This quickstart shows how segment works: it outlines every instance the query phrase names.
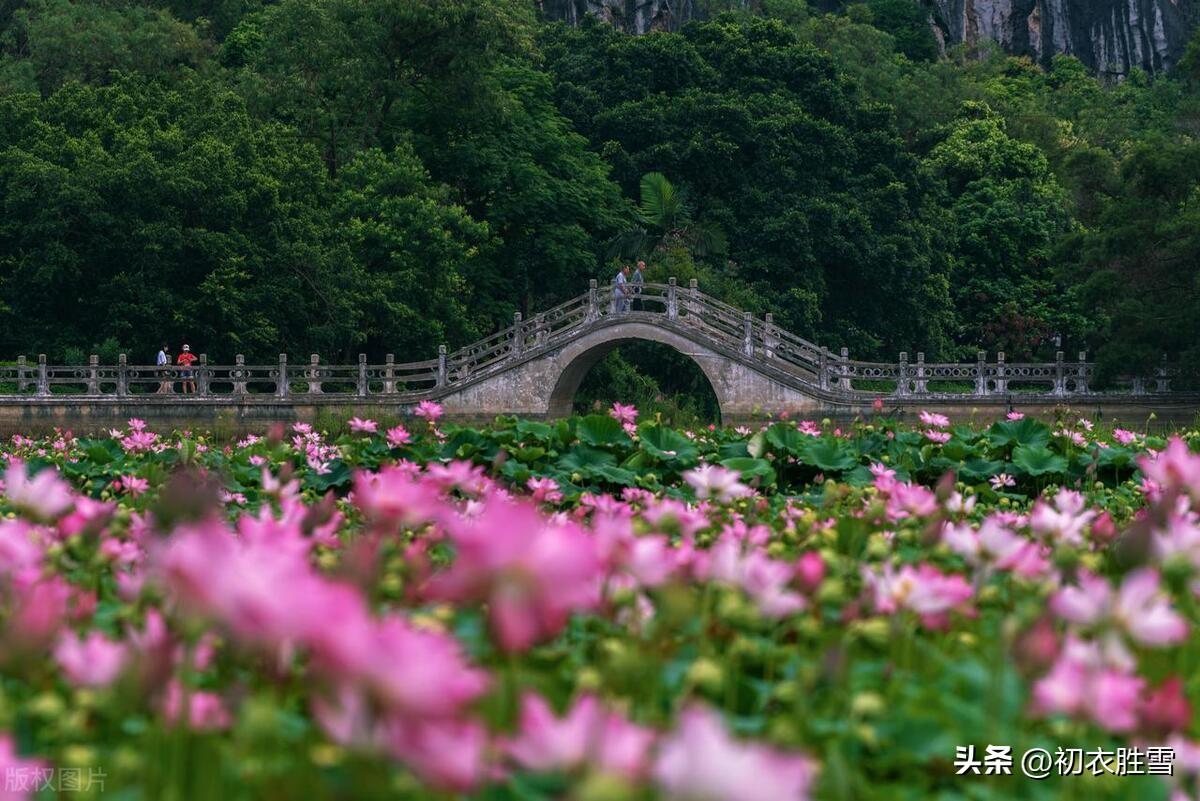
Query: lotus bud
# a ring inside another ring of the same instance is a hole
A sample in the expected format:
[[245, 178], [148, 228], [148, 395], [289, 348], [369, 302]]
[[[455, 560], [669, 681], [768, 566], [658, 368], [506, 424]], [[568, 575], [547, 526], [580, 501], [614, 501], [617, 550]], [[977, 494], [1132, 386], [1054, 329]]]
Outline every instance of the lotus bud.
[[709, 692], [718, 692], [722, 687], [724, 680], [724, 672], [721, 666], [711, 659], [701, 658], [692, 663], [687, 672], [686, 677], [689, 684]]
[[855, 716], [864, 718], [877, 716], [884, 711], [886, 705], [883, 697], [876, 693], [868, 692], [863, 692], [855, 695], [851, 702], [851, 714]]

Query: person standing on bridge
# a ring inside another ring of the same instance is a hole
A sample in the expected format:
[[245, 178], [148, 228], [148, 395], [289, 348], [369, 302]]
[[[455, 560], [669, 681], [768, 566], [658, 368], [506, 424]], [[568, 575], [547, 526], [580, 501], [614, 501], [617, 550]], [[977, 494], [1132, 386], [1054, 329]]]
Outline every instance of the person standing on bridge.
[[157, 355], [156, 360], [156, 365], [159, 369], [159, 373], [163, 378], [158, 389], [158, 393], [163, 394], [167, 394], [173, 392], [173, 381], [170, 380], [168, 373], [171, 362], [168, 345], [164, 343]]
[[642, 311], [643, 309], [642, 293], [645, 282], [644, 273], [646, 266], [645, 261], [639, 260], [630, 280], [633, 310]]
[[194, 372], [191, 366], [197, 357], [190, 350], [190, 346], [184, 343], [182, 350], [177, 359], [177, 363], [183, 368], [180, 374], [183, 394], [196, 393], [196, 388]]
[[620, 269], [614, 279], [614, 289], [615, 311], [618, 313], [624, 313], [629, 311], [630, 307], [629, 295], [630, 291], [629, 279], [630, 269], [629, 265], [625, 264]]

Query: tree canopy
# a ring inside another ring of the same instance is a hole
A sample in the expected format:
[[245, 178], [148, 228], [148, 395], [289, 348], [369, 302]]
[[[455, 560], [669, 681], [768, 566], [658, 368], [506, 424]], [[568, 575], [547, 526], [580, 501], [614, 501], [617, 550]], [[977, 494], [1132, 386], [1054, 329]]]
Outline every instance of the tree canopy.
[[[0, 8], [0, 358], [43, 351], [58, 359], [99, 347], [145, 355], [163, 339], [191, 341], [214, 358], [271, 358], [280, 351], [429, 358], [440, 343], [457, 345], [583, 290], [588, 278], [610, 279], [620, 258], [646, 257], [652, 278], [699, 278], [708, 290], [854, 355], [892, 358], [902, 349], [955, 360], [985, 348], [1019, 358], [1048, 356], [1054, 347], [1095, 352], [1109, 374], [1153, 366], [1163, 357], [1199, 363], [1197, 189], [1200, 184], [1198, 43], [1174, 74], [1104, 84], [1071, 57], [1056, 57], [1047, 69], [993, 50], [941, 52], [920, 5], [903, 0], [809, 6], [802, 0], [771, 0], [667, 32], [632, 37], [589, 18], [576, 28], [542, 21], [528, 0], [279, 0], [13, 0]], [[612, 379], [653, 392], [652, 357], [612, 363]]]

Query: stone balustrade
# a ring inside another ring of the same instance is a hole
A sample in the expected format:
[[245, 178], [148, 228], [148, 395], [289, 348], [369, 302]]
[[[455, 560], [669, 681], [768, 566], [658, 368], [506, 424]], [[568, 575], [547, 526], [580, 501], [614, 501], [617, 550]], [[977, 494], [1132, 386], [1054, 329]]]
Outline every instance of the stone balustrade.
[[[923, 353], [900, 353], [896, 363], [852, 360], [845, 347], [836, 353], [781, 329], [769, 313], [762, 319], [701, 293], [694, 278], [683, 288], [673, 278], [664, 284], [629, 285], [626, 298], [616, 297], [614, 286], [591, 281], [586, 293], [526, 319], [517, 312], [511, 326], [453, 352], [440, 345], [436, 359], [398, 363], [390, 353], [380, 363], [361, 353], [353, 364], [326, 363], [316, 354], [295, 362], [282, 353], [274, 363], [248, 363], [239, 353], [231, 364], [211, 363], [203, 352], [191, 368], [134, 364], [122, 353], [115, 365], [101, 364], [94, 354], [85, 365], [50, 365], [43, 354], [32, 364], [22, 355], [15, 365], [0, 366], [0, 403], [29, 402], [52, 397], [61, 401], [74, 397], [90, 400], [138, 398], [153, 402], [314, 398], [360, 402], [366, 399], [404, 403], [439, 398], [531, 359], [538, 359], [597, 329], [635, 321], [682, 333], [715, 352], [829, 402], [859, 403], [881, 396], [897, 403], [1007, 398], [1139, 398], [1170, 393], [1174, 372], [1165, 362], [1149, 375], [1132, 377], [1121, 386], [1099, 394], [1094, 388], [1095, 367], [1082, 352], [1069, 362], [1060, 351], [1053, 362], [1008, 362], [1003, 352], [991, 358], [981, 351], [973, 363], [929, 363]], [[196, 392], [182, 394], [185, 373]]]

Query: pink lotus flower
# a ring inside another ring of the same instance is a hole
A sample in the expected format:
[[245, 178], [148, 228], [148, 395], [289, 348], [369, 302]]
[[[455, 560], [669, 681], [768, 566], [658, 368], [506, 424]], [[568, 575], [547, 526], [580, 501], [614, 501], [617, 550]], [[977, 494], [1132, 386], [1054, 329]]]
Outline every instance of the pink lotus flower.
[[571, 612], [590, 609], [598, 602], [601, 565], [594, 540], [573, 523], [549, 523], [529, 504], [489, 499], [473, 519], [448, 521], [448, 533], [457, 553], [449, 570], [432, 578], [427, 589], [431, 597], [454, 601], [479, 601], [488, 603], [491, 626], [504, 650], [520, 651], [561, 630]]
[[251, 535], [238, 540], [216, 523], [176, 534], [156, 556], [156, 567], [174, 596], [190, 611], [216, 618], [244, 642], [273, 647], [307, 638], [315, 628], [327, 627], [327, 616], [334, 608], [339, 587], [317, 575], [307, 563], [308, 542], [293, 528], [277, 528], [270, 532], [255, 531], [244, 523], [239, 527]]
[[1194, 500], [1200, 501], [1200, 455], [1192, 454], [1183, 440], [1176, 436], [1171, 438], [1166, 449], [1154, 457], [1147, 456], [1139, 458], [1139, 465], [1148, 480], [1153, 482], [1164, 490], [1177, 490], [1191, 495]]
[[435, 423], [443, 416], [444, 410], [442, 405], [432, 401], [425, 400], [420, 402], [413, 413], [431, 424]]
[[1023, 419], [1027, 416], [1023, 413], [1018, 411], [1011, 411], [1006, 414], [1006, 419], [1009, 421], [1018, 421]]
[[721, 503], [728, 503], [734, 499], [752, 494], [752, 490], [740, 481], [740, 472], [717, 465], [703, 464], [698, 467], [683, 473], [683, 478], [693, 489], [697, 499], [714, 499]]
[[399, 719], [389, 719], [386, 723], [383, 736], [385, 747], [389, 753], [409, 766], [418, 777], [437, 788], [450, 791], [465, 792], [475, 787], [485, 779], [487, 774], [486, 759], [489, 745], [487, 732], [480, 723], [464, 720], [415, 722]]
[[24, 573], [35, 574], [43, 556], [43, 550], [38, 533], [30, 524], [21, 519], [0, 519], [0, 575], [8, 576]]
[[412, 435], [400, 424], [387, 430], [386, 435], [386, 439], [389, 446], [394, 447], [401, 447], [412, 442]]
[[360, 635], [346, 638], [354, 642], [341, 658], [348, 663], [343, 669], [343, 676], [352, 676], [371, 690], [374, 698], [389, 710], [409, 718], [448, 718], [458, 716], [465, 706], [480, 697], [488, 685], [488, 678], [483, 671], [470, 667], [457, 640], [446, 634], [418, 629], [403, 619], [392, 616], [376, 624], [358, 620], [347, 620], [344, 625], [364, 627]]
[[55, 637], [66, 618], [73, 589], [60, 577], [56, 575], [37, 580], [31, 586], [24, 586], [15, 598], [15, 608], [9, 618], [5, 636], [16, 648], [35, 650], [45, 647]]
[[1040, 498], [1035, 504], [1030, 514], [1029, 524], [1033, 531], [1049, 537], [1055, 541], [1071, 545], [1082, 545], [1084, 541], [1083, 532], [1088, 524], [1097, 514], [1095, 510], [1087, 509], [1084, 497], [1079, 493], [1072, 490], [1061, 489], [1054, 497], [1052, 504]]
[[1144, 695], [1138, 707], [1139, 730], [1150, 735], [1161, 737], [1173, 732], [1185, 733], [1192, 723], [1192, 710], [1184, 689], [1181, 677], [1177, 675], [1164, 680], [1160, 686]]
[[148, 479], [130, 475], [122, 475], [118, 482], [113, 482], [116, 487], [134, 497], [141, 495], [149, 490], [149, 483]]
[[118, 677], [126, 662], [127, 649], [124, 644], [110, 640], [97, 631], [91, 631], [82, 639], [73, 632], [64, 632], [54, 650], [54, 657], [69, 680], [77, 686], [97, 687], [109, 685]]
[[922, 410], [919, 414], [919, 418], [922, 424], [928, 426], [935, 428], [943, 429], [949, 427], [950, 423], [949, 418], [944, 415], [930, 412]]
[[1113, 439], [1119, 444], [1123, 446], [1128, 446], [1136, 442], [1137, 438], [1137, 433], [1122, 428], [1118, 428], [1113, 430]]
[[651, 730], [632, 724], [620, 715], [604, 711], [596, 697], [589, 695], [581, 696], [563, 718], [556, 718], [544, 699], [534, 693], [526, 693], [522, 699], [518, 736], [503, 744], [507, 754], [521, 767], [535, 772], [570, 771], [585, 765], [632, 780], [639, 780], [648, 770], [650, 749], [655, 736]]
[[123, 449], [128, 453], [133, 454], [149, 452], [158, 449], [160, 447], [160, 439], [158, 434], [148, 431], [135, 431], [121, 438], [120, 443]]
[[23, 759], [17, 755], [15, 741], [11, 735], [4, 734], [0, 736], [0, 772], [6, 778], [0, 786], [0, 801], [26, 801], [35, 797], [40, 789], [47, 783], [53, 781], [54, 771], [44, 761], [36, 759]]
[[1031, 578], [1045, 575], [1051, 567], [1039, 544], [1014, 532], [993, 515], [986, 519], [977, 531], [968, 524], [947, 524], [943, 527], [942, 540], [949, 548], [962, 556], [971, 564], [987, 566], [1001, 570], [1009, 570], [1022, 577]]
[[753, 599], [760, 612], [768, 618], [781, 618], [803, 609], [806, 605], [804, 597], [789, 587], [790, 583], [795, 574], [794, 568], [784, 562], [772, 560], [758, 547], [743, 548], [734, 536], [725, 535], [708, 551], [694, 555], [693, 571], [698, 579], [719, 581], [740, 588]]
[[817, 765], [806, 756], [785, 753], [764, 745], [737, 742], [730, 737], [717, 713], [694, 705], [683, 712], [677, 729], [663, 741], [654, 768], [654, 777], [667, 798], [691, 801], [802, 801], [807, 798], [817, 773]]
[[144, 420], [137, 418], [132, 418], [127, 421], [128, 428], [132, 431], [139, 432], [145, 430], [146, 424]]
[[897, 483], [891, 485], [887, 502], [887, 513], [890, 520], [895, 521], [911, 517], [922, 518], [934, 514], [937, 510], [937, 499], [933, 492], [918, 484], [904, 483]]
[[922, 432], [924, 437], [931, 442], [938, 444], [944, 444], [951, 439], [951, 434], [948, 432], [930, 429]]
[[416, 527], [435, 520], [445, 508], [436, 486], [417, 479], [410, 470], [397, 466], [385, 466], [377, 472], [359, 471], [355, 473], [353, 481], [353, 499], [366, 518], [372, 523]]
[[799, 583], [806, 591], [811, 592], [816, 590], [825, 578], [826, 566], [823, 558], [817, 551], [807, 551], [799, 559], [796, 564], [796, 573]]
[[798, 430], [803, 434], [815, 437], [820, 437], [822, 433], [820, 426], [816, 422], [809, 420], [803, 420], [798, 425]]
[[1051, 597], [1050, 608], [1061, 618], [1077, 625], [1090, 626], [1106, 622], [1124, 631], [1135, 641], [1146, 646], [1159, 647], [1180, 642], [1186, 638], [1188, 629], [1184, 618], [1172, 609], [1169, 599], [1161, 590], [1158, 572], [1151, 568], [1143, 568], [1128, 574], [1115, 596], [1107, 580], [1085, 571], [1080, 573], [1078, 586], [1066, 586]]
[[1035, 714], [1044, 715], [1062, 714], [1090, 719], [1111, 732], [1131, 731], [1137, 724], [1137, 710], [1144, 680], [1119, 667], [1110, 666], [1095, 645], [1069, 636], [1052, 670], [1034, 685], [1032, 710]]
[[874, 572], [864, 567], [863, 573], [866, 586], [872, 593], [876, 610], [882, 613], [890, 614], [904, 608], [922, 616], [937, 615], [953, 610], [972, 597], [973, 592], [971, 587], [962, 576], [944, 574], [931, 565], [922, 564], [916, 567], [905, 565], [897, 571], [892, 565], [885, 565], [880, 572]]
[[994, 490], [999, 492], [1005, 488], [1012, 487], [1016, 485], [1015, 479], [1006, 473], [1000, 473], [990, 478], [989, 482]]
[[[186, 726], [198, 731], [218, 731], [226, 729], [232, 724], [232, 719], [221, 697], [211, 692], [193, 689], [186, 693], [187, 710]], [[163, 713], [166, 720], [173, 724], [181, 722], [185, 694], [183, 688], [177, 679], [168, 684], [163, 701]]]
[[533, 500], [538, 503], [556, 504], [564, 498], [557, 482], [551, 478], [534, 478], [529, 479], [526, 484], [527, 488], [531, 491]]
[[353, 417], [348, 422], [349, 428], [351, 433], [358, 433], [373, 434], [377, 432], [378, 426], [376, 421], [368, 419], [361, 419], [357, 417]]
[[609, 411], [609, 415], [624, 425], [628, 425], [635, 424], [639, 413], [635, 405], [626, 405], [619, 403], [614, 403], [612, 407]]
[[71, 509], [74, 501], [70, 488], [60, 477], [57, 470], [53, 468], [45, 468], [32, 477], [27, 473], [25, 465], [22, 461], [13, 459], [5, 471], [4, 479], [5, 493], [10, 503], [16, 508], [36, 520], [47, 522], [53, 521]]

